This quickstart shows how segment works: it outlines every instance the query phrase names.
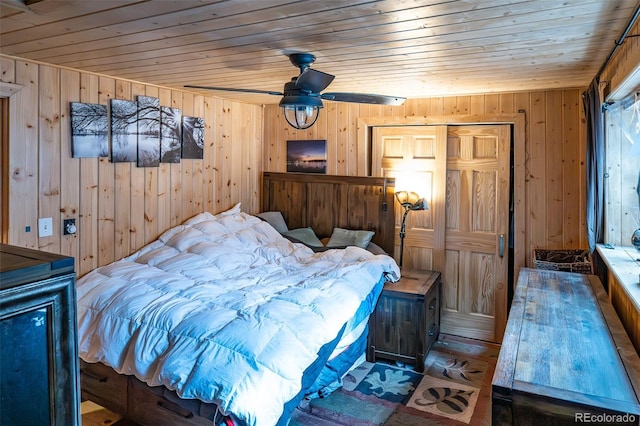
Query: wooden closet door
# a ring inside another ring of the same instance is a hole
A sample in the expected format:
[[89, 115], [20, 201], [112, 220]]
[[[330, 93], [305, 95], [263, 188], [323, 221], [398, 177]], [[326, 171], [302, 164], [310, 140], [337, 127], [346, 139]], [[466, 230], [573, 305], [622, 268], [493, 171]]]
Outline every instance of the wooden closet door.
[[472, 125], [468, 126], [452, 126], [448, 127], [446, 195], [446, 233], [445, 237], [446, 267], [443, 273], [442, 331], [451, 334], [501, 343], [507, 316], [509, 204], [510, 125]]
[[[411, 268], [443, 271], [445, 266], [444, 238], [445, 234], [445, 195], [447, 126], [399, 126], [395, 127], [373, 127], [372, 172], [374, 176], [392, 177], [396, 178], [403, 173], [410, 173], [413, 179], [414, 189], [427, 200], [429, 209], [422, 211], [410, 211], [406, 219], [406, 235], [404, 243], [403, 268]], [[394, 258], [399, 260], [399, 233], [404, 210], [395, 199], [396, 240]]]
[[[422, 212], [409, 212], [403, 266], [436, 270], [442, 272], [442, 289], [441, 332], [449, 334], [495, 342], [502, 341], [507, 313], [509, 201], [510, 125], [466, 125], [461, 126], [412, 126], [375, 128], [373, 133], [372, 166], [373, 173], [383, 176], [391, 176], [410, 167], [418, 180], [425, 180], [430, 192], [428, 196], [430, 210]], [[402, 210], [396, 202], [396, 220], [399, 231]]]

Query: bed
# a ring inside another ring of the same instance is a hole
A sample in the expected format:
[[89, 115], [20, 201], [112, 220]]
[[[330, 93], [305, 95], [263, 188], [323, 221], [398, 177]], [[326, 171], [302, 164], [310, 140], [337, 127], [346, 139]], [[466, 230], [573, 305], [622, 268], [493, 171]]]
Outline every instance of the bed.
[[[286, 238], [265, 220], [245, 213], [237, 206], [218, 214], [202, 213], [167, 231], [155, 241], [128, 257], [95, 270], [78, 280], [78, 314], [82, 393], [84, 398], [93, 400], [141, 424], [226, 424], [249, 425], [285, 425], [301, 399], [325, 394], [339, 386], [341, 376], [361, 359], [366, 349], [367, 322], [385, 281], [396, 281], [401, 273], [393, 258], [355, 246], [317, 251]], [[362, 182], [337, 185], [360, 185], [356, 193], [366, 192], [386, 203], [388, 193], [386, 180], [377, 191], [378, 184], [364, 178]], [[380, 216], [392, 215], [388, 208], [379, 203]], [[335, 222], [331, 226], [350, 227], [349, 223]], [[285, 208], [282, 216], [293, 217]], [[386, 231], [376, 228], [383, 237]]]

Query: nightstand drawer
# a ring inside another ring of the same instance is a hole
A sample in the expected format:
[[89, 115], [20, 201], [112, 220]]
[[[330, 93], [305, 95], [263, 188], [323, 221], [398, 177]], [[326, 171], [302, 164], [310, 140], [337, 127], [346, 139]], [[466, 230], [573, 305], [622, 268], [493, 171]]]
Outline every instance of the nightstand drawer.
[[433, 315], [438, 311], [439, 307], [440, 301], [439, 293], [435, 287], [426, 297], [427, 303], [427, 309], [428, 315]]
[[439, 325], [437, 322], [433, 321], [433, 322], [427, 324], [430, 324], [427, 331], [425, 357], [429, 350], [432, 346], [437, 340], [439, 335]]
[[439, 292], [436, 287], [427, 294], [425, 298], [426, 304], [425, 315], [427, 323], [429, 323], [437, 319], [438, 324], [439, 323], [440, 297]]

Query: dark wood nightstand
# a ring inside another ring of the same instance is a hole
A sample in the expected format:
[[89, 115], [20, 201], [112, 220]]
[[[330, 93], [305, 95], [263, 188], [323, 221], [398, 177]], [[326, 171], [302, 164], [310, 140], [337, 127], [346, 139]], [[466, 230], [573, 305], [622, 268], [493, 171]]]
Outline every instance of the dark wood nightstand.
[[423, 372], [426, 354], [438, 337], [440, 321], [440, 303], [441, 273], [435, 271], [402, 269], [402, 278], [397, 283], [386, 283], [377, 303], [374, 313], [370, 316], [367, 357], [368, 361], [375, 362], [377, 358], [381, 358], [415, 364], [416, 371]]

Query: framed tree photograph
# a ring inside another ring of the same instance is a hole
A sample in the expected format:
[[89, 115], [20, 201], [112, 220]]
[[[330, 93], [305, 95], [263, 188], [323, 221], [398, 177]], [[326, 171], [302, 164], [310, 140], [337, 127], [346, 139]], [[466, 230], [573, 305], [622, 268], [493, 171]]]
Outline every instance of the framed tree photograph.
[[109, 129], [107, 111], [106, 105], [88, 103], [70, 102], [72, 155], [75, 158], [85, 158], [108, 157], [109, 153], [108, 146], [108, 141]]
[[161, 124], [160, 120], [161, 116], [160, 106], [160, 102], [158, 98], [143, 96], [137, 96], [137, 104], [138, 108], [137, 121], [137, 167], [155, 167], [159, 166], [160, 158], [160, 130]]
[[136, 162], [137, 158], [137, 119], [138, 107], [136, 102], [125, 100], [111, 99], [110, 103], [111, 109], [111, 162]]
[[182, 147], [182, 153], [181, 158], [186, 159], [203, 159], [204, 143], [204, 119], [197, 117], [183, 116]]
[[287, 172], [322, 173], [327, 173], [327, 161], [326, 140], [287, 140]]
[[165, 106], [161, 106], [160, 110], [161, 114], [160, 158], [160, 163], [179, 163], [181, 156], [182, 130], [182, 114], [180, 109]]

